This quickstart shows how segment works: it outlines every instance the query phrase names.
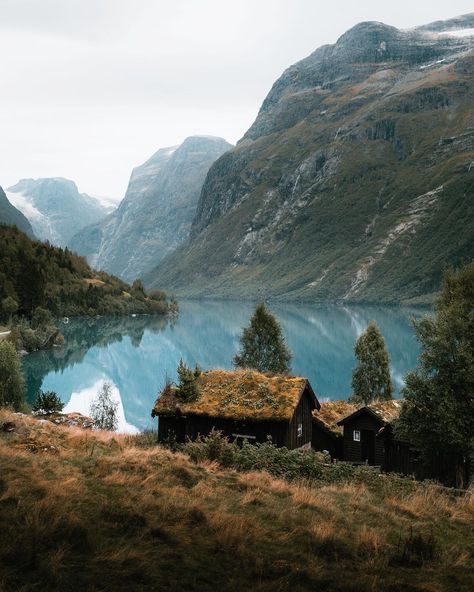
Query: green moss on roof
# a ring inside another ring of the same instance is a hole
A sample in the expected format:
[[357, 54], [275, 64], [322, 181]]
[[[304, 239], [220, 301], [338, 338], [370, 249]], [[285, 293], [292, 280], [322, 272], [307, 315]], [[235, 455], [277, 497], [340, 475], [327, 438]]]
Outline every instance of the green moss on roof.
[[267, 420], [290, 420], [304, 390], [309, 384], [306, 378], [280, 375], [266, 375], [256, 371], [242, 370], [233, 371], [217, 370], [203, 372], [198, 379], [199, 396], [197, 400], [185, 403], [179, 400], [176, 391], [173, 387], [165, 389], [161, 392], [152, 412], [153, 416], [194, 415], [240, 419]]

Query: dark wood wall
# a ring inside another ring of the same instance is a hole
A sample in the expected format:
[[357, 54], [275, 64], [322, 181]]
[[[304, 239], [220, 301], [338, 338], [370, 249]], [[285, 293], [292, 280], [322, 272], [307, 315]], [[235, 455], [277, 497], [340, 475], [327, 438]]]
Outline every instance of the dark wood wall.
[[327, 450], [332, 458], [342, 460], [343, 456], [343, 439], [342, 435], [338, 436], [331, 434], [316, 422], [313, 422], [312, 431], [312, 448], [316, 451], [320, 451]]
[[[299, 448], [303, 446], [310, 447], [312, 440], [312, 428], [313, 424], [312, 419], [312, 411], [314, 408], [314, 404], [307, 390], [305, 390], [301, 397], [298, 405], [289, 424], [286, 443], [287, 448], [292, 449]], [[298, 436], [298, 427], [301, 423], [302, 427], [302, 432], [301, 436]]]
[[194, 440], [198, 437], [208, 435], [213, 429], [221, 431], [232, 441], [235, 434], [254, 436], [248, 441], [258, 443], [264, 443], [270, 439], [278, 447], [284, 446], [287, 440], [288, 422], [284, 421], [241, 421], [222, 418], [214, 418], [206, 416], [189, 415], [181, 418], [163, 416], [159, 418], [158, 431], [158, 437], [161, 442], [169, 437], [170, 432], [174, 434], [177, 442], [185, 442], [187, 438]]
[[353, 441], [353, 430], [359, 430], [362, 434], [362, 430], [367, 430], [373, 432], [374, 436], [374, 445], [373, 456], [375, 465], [382, 465], [384, 461], [384, 446], [382, 441], [376, 438], [376, 434], [380, 430], [382, 423], [376, 419], [367, 414], [362, 414], [344, 424], [343, 449], [343, 457], [345, 461], [354, 462], [359, 462], [363, 463], [367, 460], [362, 456], [362, 442]]

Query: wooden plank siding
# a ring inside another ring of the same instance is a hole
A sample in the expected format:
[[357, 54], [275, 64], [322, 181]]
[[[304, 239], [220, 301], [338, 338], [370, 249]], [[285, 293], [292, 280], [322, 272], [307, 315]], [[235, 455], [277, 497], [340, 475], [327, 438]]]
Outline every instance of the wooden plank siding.
[[[312, 439], [312, 410], [315, 409], [307, 389], [303, 393], [298, 404], [291, 420], [290, 420], [287, 432], [286, 447], [290, 449], [294, 449], [302, 447], [310, 447]], [[302, 429], [301, 436], [298, 436], [298, 427], [301, 423]]]
[[353, 434], [354, 430], [362, 431], [365, 430], [373, 432], [374, 442], [374, 448], [373, 452], [374, 460], [373, 464], [378, 465], [382, 465], [384, 461], [384, 446], [382, 441], [376, 438], [377, 433], [383, 425], [382, 421], [378, 420], [367, 413], [364, 413], [346, 422], [343, 427], [344, 431], [343, 440], [343, 456], [345, 461], [365, 463], [366, 461], [362, 453], [362, 441], [354, 441]]
[[313, 420], [312, 433], [312, 448], [316, 451], [322, 451], [326, 450], [330, 455], [331, 457], [339, 460], [343, 460], [343, 438], [342, 434], [338, 436], [331, 433], [317, 422]]

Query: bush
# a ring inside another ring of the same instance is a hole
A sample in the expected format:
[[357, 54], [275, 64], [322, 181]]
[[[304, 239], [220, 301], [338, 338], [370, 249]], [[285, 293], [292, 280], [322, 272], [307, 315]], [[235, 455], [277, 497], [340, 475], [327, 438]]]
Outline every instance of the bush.
[[41, 415], [45, 415], [55, 413], [59, 413], [63, 410], [64, 406], [60, 398], [56, 392], [52, 391], [44, 392], [40, 390], [37, 395], [32, 407], [35, 414]]
[[10, 406], [18, 411], [24, 406], [24, 381], [21, 369], [21, 360], [13, 344], [7, 341], [0, 341], [0, 407], [5, 406]]
[[355, 466], [349, 463], [342, 462], [332, 463], [329, 455], [311, 450], [290, 450], [285, 447], [277, 447], [270, 441], [265, 443], [251, 444], [245, 441], [242, 447], [230, 442], [220, 431], [213, 430], [206, 436], [201, 436], [194, 441], [189, 441], [180, 448], [195, 462], [211, 461], [218, 462], [221, 466], [242, 471], [249, 471], [260, 470], [265, 471], [278, 478], [289, 480], [304, 480], [325, 484], [360, 483], [383, 494], [387, 491], [396, 491], [401, 494], [413, 491], [414, 483], [411, 478], [399, 476], [394, 474], [380, 474], [377, 468], [366, 466]]

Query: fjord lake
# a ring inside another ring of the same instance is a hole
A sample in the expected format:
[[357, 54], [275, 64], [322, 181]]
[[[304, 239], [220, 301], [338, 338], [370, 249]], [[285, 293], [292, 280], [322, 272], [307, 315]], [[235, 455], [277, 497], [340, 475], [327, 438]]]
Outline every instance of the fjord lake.
[[[38, 389], [56, 391], [65, 404], [65, 412], [77, 411], [87, 415], [92, 400], [104, 381], [110, 381], [118, 407], [119, 431], [132, 433], [157, 426], [150, 414], [158, 393], [167, 379], [176, 380], [176, 368], [181, 358], [189, 365], [199, 364], [203, 370], [214, 368], [232, 369], [232, 357], [238, 350], [241, 331], [248, 323], [254, 308], [254, 302], [204, 301], [180, 301], [180, 316], [172, 319], [147, 315], [119, 317], [78, 318], [60, 326], [65, 338], [64, 346], [29, 354], [22, 361], [27, 386], [29, 403], [33, 401]], [[399, 396], [405, 373], [416, 365], [419, 350], [410, 319], [424, 313], [420, 310], [395, 307], [341, 306], [272, 303], [268, 306], [280, 321], [288, 345], [292, 352], [292, 374], [308, 377], [320, 401], [346, 399], [350, 394], [351, 374], [355, 364], [354, 343], [372, 319], [377, 322], [384, 336], [389, 353], [395, 396]]]

